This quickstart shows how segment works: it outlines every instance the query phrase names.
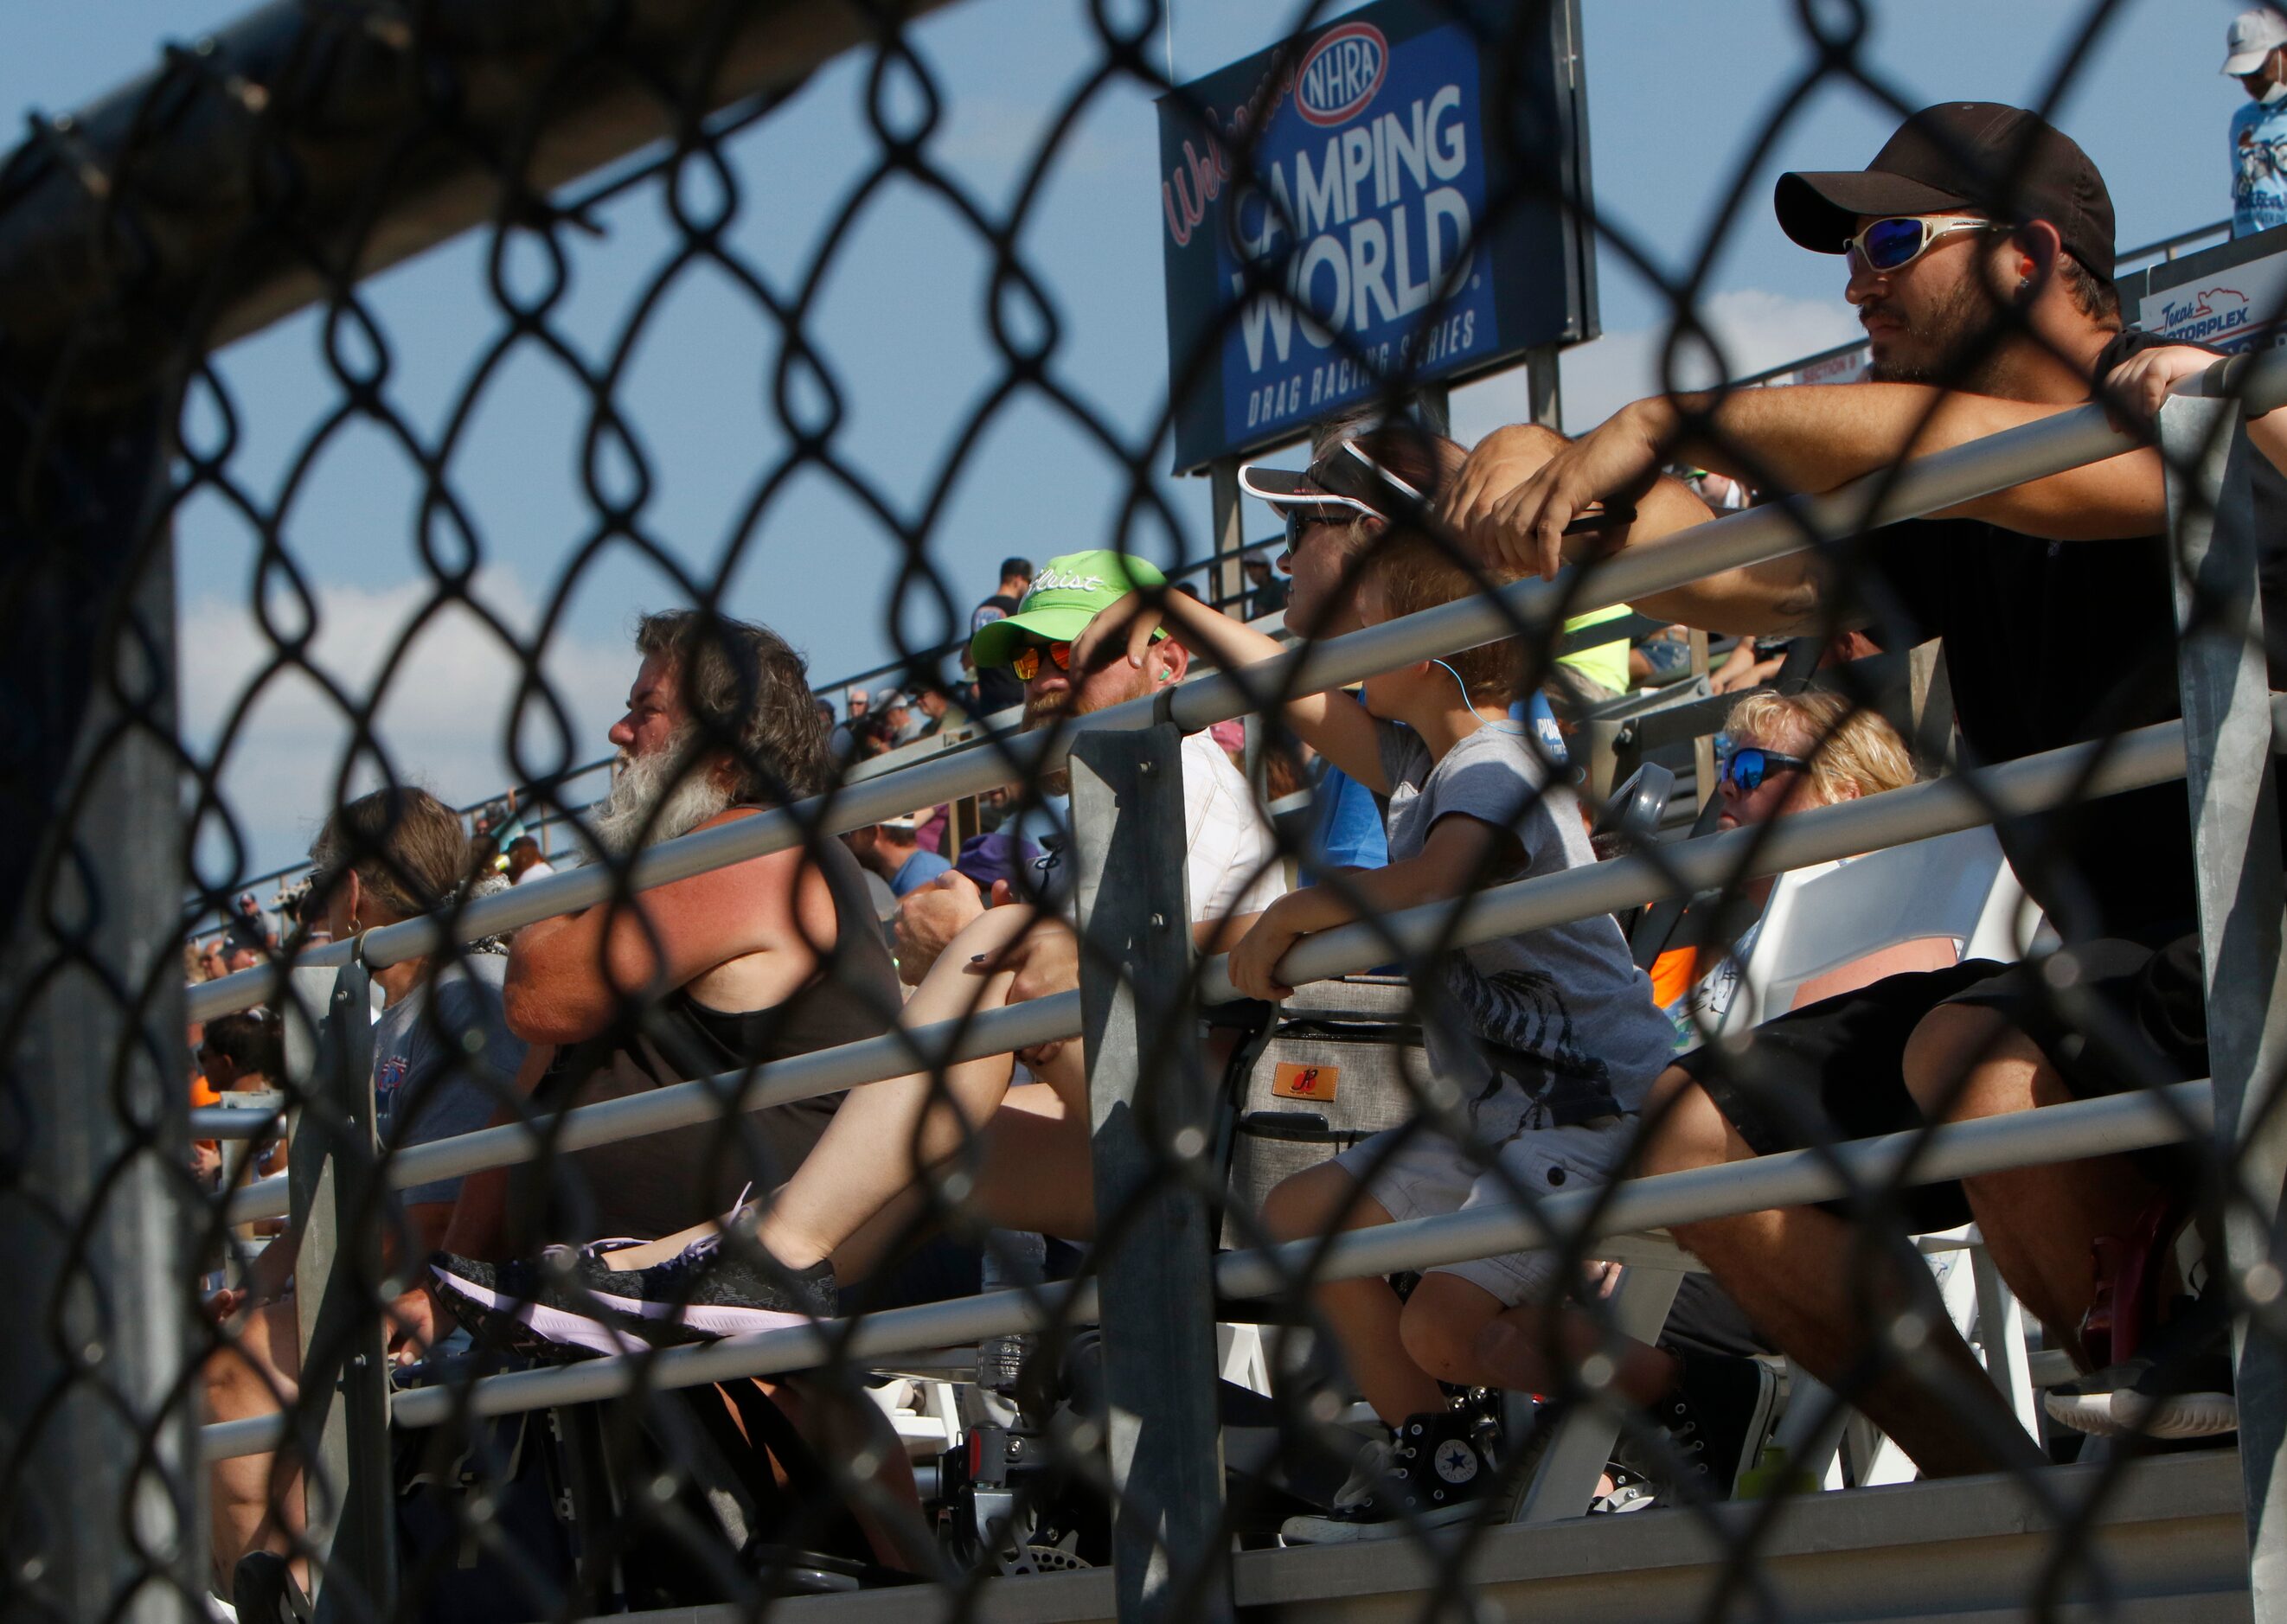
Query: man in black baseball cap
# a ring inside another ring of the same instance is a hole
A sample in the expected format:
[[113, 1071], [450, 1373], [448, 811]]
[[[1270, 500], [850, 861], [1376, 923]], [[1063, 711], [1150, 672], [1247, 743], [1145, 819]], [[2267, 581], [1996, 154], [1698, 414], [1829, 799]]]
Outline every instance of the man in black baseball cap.
[[[2109, 339], [2121, 324], [2115, 288], [2114, 210], [2102, 177], [2077, 144], [2031, 113], [1998, 104], [1951, 101], [1923, 109], [1906, 120], [1864, 170], [1786, 173], [1773, 197], [1779, 224], [1794, 241], [1816, 252], [1848, 256], [1853, 274], [1847, 296], [1858, 308], [1873, 351], [1870, 376], [1885, 381], [1948, 382], [1982, 394], [2024, 397], [2006, 369], [2035, 358], [2004, 343], [2012, 327], [2034, 333], [2077, 364], [2074, 339]], [[2053, 280], [2069, 297], [2064, 327], [2038, 325], [2035, 286]], [[1939, 262], [1982, 260], [1974, 278], [1944, 278], [1914, 269], [1933, 254]]]
[[2101, 176], [2077, 144], [2030, 112], [1999, 104], [1951, 101], [1926, 108], [1911, 116], [1863, 170], [1787, 173], [1779, 178], [1774, 200], [1780, 225], [1795, 242], [1816, 252], [1843, 254], [1859, 229], [1858, 219], [1969, 212], [2010, 226], [2046, 220], [2057, 230], [2065, 250], [2090, 272], [2109, 284], [2113, 278], [2115, 220], [2112, 204]]
[[[1912, 114], [1864, 169], [1784, 175], [1773, 200], [1782, 228], [1806, 248], [1847, 256], [1845, 293], [1872, 347], [1870, 382], [1642, 399], [1573, 444], [1528, 425], [1498, 430], [1473, 452], [1444, 509], [1490, 564], [1554, 570], [1592, 543], [1563, 532], [1593, 503], [1651, 489], [1663, 462], [1678, 460], [1777, 491], [1813, 493], [2078, 406], [2150, 337], [2120, 330], [2109, 193], [2081, 148], [2030, 113], [1990, 104], [1946, 103]], [[1679, 1060], [1656, 1089], [1641, 1165], [1661, 1173], [2117, 1092], [2145, 1077], [2200, 1077], [2206, 1063], [2193, 861], [2181, 784], [2099, 798], [1996, 827], [2014, 871], [2062, 939], [2073, 1002], [2029, 968], [1976, 961], [1887, 978], [1766, 1021], [1747, 1047], [1710, 1044]], [[1642, 612], [1736, 634], [1821, 635], [1864, 625], [1890, 650], [1942, 639], [1966, 754], [1989, 763], [2025, 756], [2180, 716], [2164, 484], [2156, 453], [2142, 449], [1857, 536], [1816, 564], [1808, 555], [1730, 572], [1637, 603]], [[1929, 1278], [1895, 1235], [1872, 1249], [1847, 1209], [1803, 1206], [1674, 1228], [1748, 1314], [1806, 1369], [1835, 1383], [1932, 1477], [2037, 1462], [2033, 1444], [1999, 1407], [1967, 1346], [1938, 1318], [1911, 1373], [1887, 1350], [1865, 1306], [1927, 1299]], [[2113, 1156], [1900, 1190], [1894, 1209], [1913, 1234], [1976, 1221], [1999, 1271], [2061, 1347], [2101, 1364], [2077, 1332], [2097, 1293], [2093, 1242], [2133, 1234], [2183, 1177], [2180, 1168]], [[2067, 1423], [2102, 1428], [2126, 1399], [2164, 1436], [2171, 1394], [2120, 1393], [2117, 1375], [2084, 1384]], [[1666, 525], [1641, 501], [1629, 546]], [[2184, 1415], [2210, 1421], [2230, 1396], [2205, 1393]], [[2259, 489], [2261, 534], [2287, 537]], [[2287, 624], [2287, 603], [2266, 603], [2267, 624]]]

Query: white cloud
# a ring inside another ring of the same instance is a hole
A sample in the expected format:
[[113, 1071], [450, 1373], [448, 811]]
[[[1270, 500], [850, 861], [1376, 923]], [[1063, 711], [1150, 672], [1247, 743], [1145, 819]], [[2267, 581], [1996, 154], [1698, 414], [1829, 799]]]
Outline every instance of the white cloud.
[[[1700, 304], [1700, 318], [1720, 347], [1729, 376], [1746, 375], [1857, 338], [1862, 331], [1849, 309], [1837, 301], [1799, 299], [1756, 288], [1715, 294]], [[1576, 434], [1599, 424], [1626, 402], [1662, 391], [1662, 357], [1672, 329], [1664, 322], [1657, 327], [1608, 333], [1588, 344], [1566, 351], [1562, 361], [1562, 414], [1566, 431]], [[1455, 391], [1452, 401], [1455, 438], [1469, 445], [1496, 426], [1526, 420], [1529, 411], [1523, 369], [1518, 368]], [[1717, 370], [1704, 346], [1692, 344], [1679, 353], [1678, 384], [1700, 388], [1715, 381]]]
[[[523, 659], [467, 604], [454, 603], [422, 622], [395, 664], [374, 719], [376, 734], [397, 775], [458, 806], [499, 792], [519, 777], [507, 747]], [[330, 807], [354, 731], [342, 705], [305, 670], [288, 667], [269, 679], [249, 707], [229, 745], [220, 779], [223, 798], [249, 848], [250, 873], [298, 858]], [[242, 602], [210, 595], [183, 606], [181, 634], [184, 737], [201, 757], [211, 756], [223, 726], [278, 653], [276, 644]], [[624, 643], [595, 644], [559, 633], [551, 637], [541, 670], [570, 723], [568, 747], [542, 706], [527, 706], [518, 735], [527, 769], [535, 771], [607, 753], [604, 730], [619, 713], [634, 663]], [[320, 587], [309, 662], [353, 701], [368, 698], [384, 666], [436, 594], [425, 579], [377, 590], [343, 586]], [[536, 600], [510, 569], [488, 565], [472, 579], [471, 596], [521, 642], [540, 619]], [[211, 879], [228, 855], [211, 828], [202, 830], [201, 855]], [[353, 770], [349, 793], [361, 793], [382, 781], [369, 758]], [[299, 617], [287, 603], [276, 603], [273, 618], [282, 635], [294, 631]]]

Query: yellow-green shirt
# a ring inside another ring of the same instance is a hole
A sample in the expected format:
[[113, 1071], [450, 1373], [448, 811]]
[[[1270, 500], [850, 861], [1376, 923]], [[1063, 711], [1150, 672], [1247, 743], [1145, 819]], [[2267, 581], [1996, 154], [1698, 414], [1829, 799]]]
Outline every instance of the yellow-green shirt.
[[[1626, 693], [1631, 688], [1628, 666], [1629, 640], [1617, 637], [1611, 641], [1559, 657], [1559, 662], [1616, 693]], [[1634, 611], [1627, 604], [1618, 604], [1565, 620], [1561, 630], [1565, 635], [1630, 615]]]

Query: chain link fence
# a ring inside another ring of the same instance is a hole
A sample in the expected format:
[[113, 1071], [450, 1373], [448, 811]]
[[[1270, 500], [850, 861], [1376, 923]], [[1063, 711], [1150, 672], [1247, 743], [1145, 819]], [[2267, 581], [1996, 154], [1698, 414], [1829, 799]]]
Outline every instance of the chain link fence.
[[[1334, 130], [1381, 59], [1326, 54], [1363, 27], [1310, 15], [1248, 101], [1218, 108], [1161, 75], [1158, 6], [1086, 8], [1096, 59], [1058, 106], [1026, 109], [1020, 184], [991, 204], [934, 155], [946, 106], [907, 4], [477, 0], [454, 7], [277, 3], [75, 118], [38, 122], [0, 173], [10, 729], [0, 1224], [19, 1281], [0, 1430], [11, 1617], [395, 1619], [1800, 1617], [2277, 1615], [2282, 1426], [2279, 869], [2265, 606], [2287, 369], [2212, 357], [2122, 338], [2102, 181], [2038, 120], [1976, 104], [1911, 120], [1861, 53], [1862, 14], [1805, 11], [1813, 71], [1891, 106], [1908, 131], [1867, 172], [1788, 177], [1780, 217], [1807, 248], [1847, 256], [1876, 382], [1664, 396], [1572, 442], [1531, 423], [1454, 445], [1431, 342], [1373, 348], [1315, 294], [1302, 243], [1345, 147], [1292, 188], [1259, 162], [1283, 106]], [[1076, 387], [1035, 219], [1044, 184], [1100, 105], [1143, 88], [1201, 143], [1166, 197], [1170, 231], [1250, 208], [1258, 252], [1148, 410]], [[988, 266], [971, 388], [896, 490], [855, 453], [821, 291], [863, 255], [867, 210], [896, 187], [930, 197]], [[635, 361], [677, 279], [704, 272], [770, 335], [751, 382], [774, 422], [719, 556], [697, 566], [661, 521]], [[944, 548], [964, 471], [1018, 414], [1050, 420], [1116, 473], [1119, 499], [967, 646], [1024, 696], [998, 712], [946, 654], [970, 604]], [[504, 650], [518, 674], [509, 714], [472, 715], [579, 859], [506, 883], [383, 725], [399, 673], [432, 624]], [[488, 599], [468, 446], [526, 357], [574, 398], [578, 540], [529, 630]], [[402, 464], [417, 591], [368, 685], [328, 667], [304, 476], [352, 430]], [[301, 903], [213, 977], [186, 961], [186, 918], [231, 918], [271, 808], [233, 791], [266, 691], [309, 682], [344, 728]], [[1217, 468], [1215, 537], [1196, 536], [1162, 478], [1189, 392], [1247, 321], [1294, 325], [1355, 387], [1297, 448]], [[860, 537], [896, 554], [898, 686], [967, 711], [880, 761], [838, 745], [812, 694], [798, 611], [751, 608], [803, 603]], [[1475, 229], [1547, 217], [1655, 275], [1644, 248], [1592, 223], [1582, 169], [1549, 165], [1533, 53], [1579, 35], [1567, 6], [1417, 9], [1488, 64], [1480, 140], [1514, 142]], [[862, 61], [868, 158], [809, 247], [752, 251], [733, 143], [761, 146], [810, 75]], [[202, 503], [244, 526], [260, 660], [210, 732], [185, 720], [173, 532]], [[467, 233], [486, 243], [486, 331], [433, 428], [403, 407], [373, 280]], [[601, 799], [561, 658], [568, 605], [605, 560], [639, 560], [662, 585], [616, 657], [630, 686]], [[328, 393], [276, 457], [217, 357], [297, 309], [320, 311]], [[671, 224], [603, 348], [574, 336], [578, 240], [632, 197]], [[1281, 611], [1238, 570], [1241, 495], [1284, 520], [1294, 582]], [[1436, 159], [1418, 125], [1367, 136], [1350, 188]], [[1417, 324], [1460, 308], [1472, 257], [1438, 261], [1434, 224]], [[832, 491], [851, 533], [774, 535], [806, 485]], [[1707, 344], [1694, 274], [1674, 285], [1673, 368]]]

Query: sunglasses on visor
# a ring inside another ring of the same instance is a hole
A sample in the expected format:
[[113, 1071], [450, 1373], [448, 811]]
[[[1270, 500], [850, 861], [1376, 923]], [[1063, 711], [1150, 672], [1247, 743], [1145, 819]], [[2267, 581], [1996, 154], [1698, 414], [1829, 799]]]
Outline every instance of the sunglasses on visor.
[[[1243, 464], [1238, 475], [1241, 489], [1279, 508], [1285, 521], [1285, 540], [1290, 551], [1297, 548], [1303, 533], [1313, 524], [1345, 523], [1358, 518], [1390, 519], [1428, 506], [1428, 501], [1414, 485], [1378, 462], [1355, 441], [1344, 441], [1338, 450], [1321, 458], [1303, 477], [1317, 488], [1305, 502], [1295, 493], [1257, 485], [1253, 477], [1260, 463]], [[1563, 532], [1568, 535], [1634, 520], [1634, 506], [1613, 503], [1574, 520]]]
[[1018, 646], [1010, 662], [1011, 670], [1019, 682], [1030, 682], [1039, 674], [1044, 650], [1059, 671], [1070, 672], [1072, 645], [1070, 642], [1028, 642]]
[[1875, 220], [1846, 241], [1845, 249], [1870, 272], [1888, 272], [1904, 268], [1944, 237], [1968, 232], [1981, 232], [2007, 229], [1990, 220], [1974, 217], [1938, 216], [1931, 217], [1895, 217]]
[[1751, 746], [1734, 750], [1724, 765], [1721, 777], [1743, 793], [1752, 794], [1759, 789], [1771, 773], [1781, 771], [1800, 771], [1810, 765], [1804, 758]]

